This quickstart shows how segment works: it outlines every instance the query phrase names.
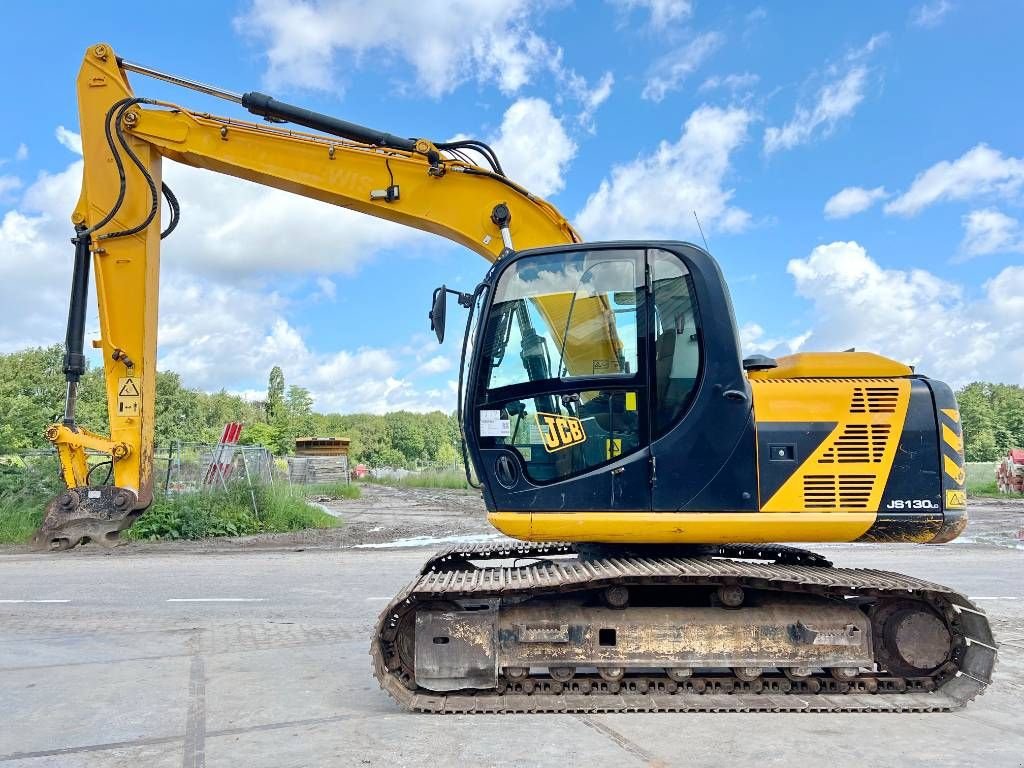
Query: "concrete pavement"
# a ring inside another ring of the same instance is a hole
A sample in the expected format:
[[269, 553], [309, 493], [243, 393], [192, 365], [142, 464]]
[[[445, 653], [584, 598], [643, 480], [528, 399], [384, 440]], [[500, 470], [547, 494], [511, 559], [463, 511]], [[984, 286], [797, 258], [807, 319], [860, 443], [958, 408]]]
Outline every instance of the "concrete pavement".
[[996, 683], [965, 711], [954, 714], [902, 715], [709, 714], [489, 716], [432, 716], [403, 714], [378, 687], [369, 669], [368, 644], [378, 611], [417, 571], [429, 549], [133, 553], [83, 557], [18, 554], [0, 555], [0, 643], [0, 767], [85, 766], [445, 766], [663, 766], [828, 764], [830, 768], [886, 764], [908, 766], [984, 765], [993, 768], [1024, 765], [1024, 549], [969, 544], [940, 547], [817, 546], [839, 565], [887, 568], [949, 584], [978, 599], [989, 613], [1001, 646]]

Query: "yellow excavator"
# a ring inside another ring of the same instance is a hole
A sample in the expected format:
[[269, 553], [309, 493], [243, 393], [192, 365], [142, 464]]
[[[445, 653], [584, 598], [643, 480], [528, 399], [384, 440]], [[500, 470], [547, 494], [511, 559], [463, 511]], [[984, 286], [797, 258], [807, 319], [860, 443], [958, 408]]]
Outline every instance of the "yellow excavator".
[[[961, 708], [989, 685], [997, 648], [985, 614], [954, 589], [895, 573], [835, 567], [821, 555], [777, 542], [948, 542], [966, 527], [963, 445], [958, 409], [950, 387], [889, 358], [857, 352], [742, 357], [729, 294], [718, 266], [704, 248], [666, 240], [585, 243], [557, 209], [508, 178], [492, 148], [472, 139], [444, 142], [390, 135], [250, 92], [239, 95], [129, 62], [102, 43], [87, 50], [77, 82], [84, 161], [83, 193], [73, 213], [75, 257], [64, 365], [68, 393], [62, 422], [49, 428], [68, 490], [49, 504], [36, 542], [58, 550], [86, 541], [110, 545], [152, 502], [159, 247], [178, 222], [179, 205], [161, 178], [162, 158], [234, 176], [442, 235], [479, 253], [493, 264], [474, 291], [435, 290], [428, 316], [442, 341], [449, 293], [467, 310], [458, 402], [468, 476], [478, 477], [491, 524], [511, 538], [499, 544], [456, 546], [434, 556], [383, 612], [371, 643], [373, 671], [384, 689], [406, 709], [425, 712], [787, 711], [946, 711]], [[105, 365], [110, 435], [94, 435], [75, 423], [76, 386], [85, 368], [84, 323], [90, 267], [95, 269], [101, 338], [93, 342]], [[132, 94], [129, 71], [238, 103], [264, 123], [210, 115]], [[110, 456], [111, 481], [91, 484], [86, 449]], [[171, 213], [162, 224], [161, 193]]]

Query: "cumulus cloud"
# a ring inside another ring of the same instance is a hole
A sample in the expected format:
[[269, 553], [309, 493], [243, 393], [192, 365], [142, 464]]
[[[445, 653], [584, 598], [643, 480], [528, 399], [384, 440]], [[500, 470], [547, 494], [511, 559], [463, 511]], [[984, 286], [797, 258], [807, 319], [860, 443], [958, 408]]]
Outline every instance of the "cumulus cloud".
[[926, 28], [931, 28], [939, 25], [953, 8], [952, 3], [948, 0], [935, 0], [932, 2], [927, 2], [914, 8], [911, 12], [910, 21], [911, 25]]
[[56, 137], [59, 143], [67, 149], [78, 155], [82, 155], [82, 142], [80, 134], [69, 130], [62, 125], [57, 127], [56, 132]]
[[491, 140], [504, 169], [510, 177], [538, 196], [547, 197], [561, 190], [565, 184], [564, 175], [569, 163], [575, 155], [577, 148], [566, 132], [560, 120], [553, 115], [550, 105], [541, 98], [523, 98], [513, 103], [505, 113], [498, 135]]
[[[165, 243], [160, 298], [161, 309], [158, 366], [177, 370], [189, 386], [240, 391], [260, 387], [272, 365], [283, 364], [292, 382], [310, 388], [318, 408], [369, 411], [450, 409], [455, 399], [448, 386], [423, 388], [425, 353], [376, 348], [313, 350], [288, 319], [289, 299], [253, 274], [257, 269], [294, 270], [318, 264], [333, 272], [354, 270], [359, 262], [334, 260], [339, 246], [329, 234], [309, 234], [318, 228], [333, 226], [317, 208], [289, 207], [291, 197], [281, 192], [279, 201], [250, 196], [266, 190], [229, 179], [226, 188], [217, 184], [227, 178], [197, 171], [167, 162], [165, 178], [180, 192], [183, 211], [182, 230]], [[0, 328], [0, 352], [56, 342], [63, 339], [72, 261], [70, 213], [79, 195], [83, 161], [77, 160], [60, 173], [44, 173], [25, 190], [17, 207], [0, 217], [0, 302], [6, 317]], [[239, 206], [257, 205], [257, 211], [240, 216], [270, 216], [275, 223], [260, 224], [255, 218], [231, 220]], [[319, 290], [328, 297], [335, 287], [328, 277], [316, 279]], [[279, 228], [290, 234], [278, 243], [263, 226]], [[96, 333], [98, 320], [90, 301], [88, 334]], [[58, 135], [73, 147], [78, 136], [69, 131]], [[302, 251], [311, 247], [324, 252], [312, 260]], [[205, 232], [221, 223], [230, 235]], [[344, 241], [346, 229], [335, 229], [333, 237]], [[197, 232], [187, 230], [190, 212]], [[335, 215], [347, 212], [323, 206]], [[277, 249], [273, 259], [265, 249]], [[217, 266], [203, 263], [223, 259]]]
[[467, 80], [496, 83], [503, 92], [513, 93], [522, 88], [542, 65], [549, 46], [529, 28], [532, 20], [544, 7], [536, 0], [421, 0], [413, 4], [399, 0], [381, 0], [368, 4], [359, 0], [254, 0], [236, 20], [236, 29], [266, 45], [266, 81], [270, 87], [298, 87], [339, 91], [338, 58], [345, 55], [345, 66], [379, 68], [381, 61], [402, 60], [414, 70], [417, 87], [434, 97], [445, 95]]
[[838, 219], [846, 218], [866, 210], [872, 206], [878, 201], [885, 198], [887, 194], [884, 187], [880, 186], [872, 189], [867, 189], [860, 187], [846, 187], [828, 199], [824, 207], [825, 218]]
[[642, 92], [642, 98], [656, 102], [662, 101], [668, 93], [681, 87], [684, 80], [695, 71], [716, 51], [721, 47], [725, 39], [722, 34], [713, 31], [699, 35], [684, 46], [669, 53], [658, 60], [653, 67]]
[[748, 226], [751, 214], [731, 204], [735, 192], [725, 186], [733, 154], [746, 140], [752, 114], [745, 109], [702, 106], [693, 112], [684, 125], [682, 135], [674, 144], [663, 140], [654, 152], [613, 168], [610, 177], [603, 180], [597, 191], [591, 194], [575, 221], [586, 239], [698, 236], [691, 212], [695, 209], [707, 231], [739, 232]]
[[669, 24], [686, 20], [692, 15], [693, 7], [691, 0], [613, 0], [614, 4], [628, 12], [637, 9], [646, 11], [649, 15], [649, 24], [651, 28], [661, 30]]
[[907, 216], [913, 216], [936, 202], [954, 200], [964, 200], [981, 196], [1012, 198], [1018, 194], [1024, 184], [1024, 158], [1006, 156], [982, 143], [969, 150], [954, 161], [940, 161], [916, 176], [908, 190], [885, 205], [885, 213]]
[[283, 316], [288, 300], [274, 293], [198, 282], [186, 275], [172, 275], [161, 283], [158, 367], [178, 372], [187, 384], [209, 390], [230, 386], [261, 383], [273, 365], [282, 365], [290, 382], [308, 388], [318, 409], [329, 411], [382, 413], [392, 410], [449, 410], [455, 402], [446, 389], [424, 391], [415, 383], [415, 377], [444, 371], [435, 364], [426, 369], [388, 349], [365, 347], [353, 350], [316, 351], [310, 348], [298, 330]]
[[1011, 252], [1024, 253], [1024, 238], [1019, 221], [997, 210], [991, 208], [973, 211], [963, 217], [964, 236], [960, 246], [960, 255], [957, 260], [962, 261], [976, 256]]
[[862, 47], [849, 52], [840, 63], [829, 66], [826, 71], [827, 80], [819, 87], [811, 104], [798, 104], [792, 118], [781, 126], [768, 126], [764, 136], [764, 149], [767, 154], [790, 149], [809, 141], [817, 135], [829, 135], [841, 120], [851, 117], [865, 97], [870, 80], [870, 70], [865, 60], [887, 39], [887, 35], [875, 35]]
[[831, 350], [853, 348], [875, 351], [915, 366], [919, 371], [959, 385], [976, 379], [1024, 384], [1024, 315], [1020, 311], [1024, 302], [1024, 267], [1008, 267], [984, 285], [984, 296], [968, 299], [962, 286], [941, 279], [926, 270], [885, 269], [872, 259], [861, 245], [854, 241], [818, 245], [807, 258], [790, 260], [788, 270], [795, 280], [797, 294], [812, 302], [814, 321], [804, 349]]
[[20, 143], [15, 153], [15, 161], [21, 161], [27, 159], [29, 155], [29, 151], [28, 146], [24, 143]]

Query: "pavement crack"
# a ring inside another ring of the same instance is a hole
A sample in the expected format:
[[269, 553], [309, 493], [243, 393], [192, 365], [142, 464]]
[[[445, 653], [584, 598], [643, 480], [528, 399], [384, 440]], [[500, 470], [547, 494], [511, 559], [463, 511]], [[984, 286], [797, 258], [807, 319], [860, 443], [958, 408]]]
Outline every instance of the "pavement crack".
[[665, 763], [616, 730], [594, 719], [588, 715], [574, 715], [578, 720], [588, 727], [609, 738], [624, 750], [645, 763], [650, 768], [664, 768]]
[[188, 710], [184, 741], [183, 768], [205, 768], [206, 712], [206, 685], [205, 662], [200, 652], [201, 644], [201, 635], [197, 631], [187, 643], [192, 651], [189, 678], [189, 687]]

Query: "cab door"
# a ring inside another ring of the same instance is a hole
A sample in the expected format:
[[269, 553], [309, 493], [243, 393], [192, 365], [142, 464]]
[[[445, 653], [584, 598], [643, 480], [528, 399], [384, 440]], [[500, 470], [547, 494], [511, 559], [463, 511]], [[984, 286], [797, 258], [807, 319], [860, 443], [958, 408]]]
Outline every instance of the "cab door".
[[718, 265], [703, 251], [691, 245], [667, 243], [648, 249], [650, 334], [649, 345], [652, 510], [707, 512], [732, 511], [757, 511], [756, 445], [751, 394], [742, 366], [731, 300]]
[[474, 357], [473, 382], [464, 411], [467, 440], [491, 510], [531, 513], [587, 511], [648, 511], [651, 505], [649, 433], [649, 356], [645, 253], [642, 248], [612, 247], [579, 247], [571, 249], [536, 251], [510, 258], [494, 281], [481, 328], [481, 344]]

